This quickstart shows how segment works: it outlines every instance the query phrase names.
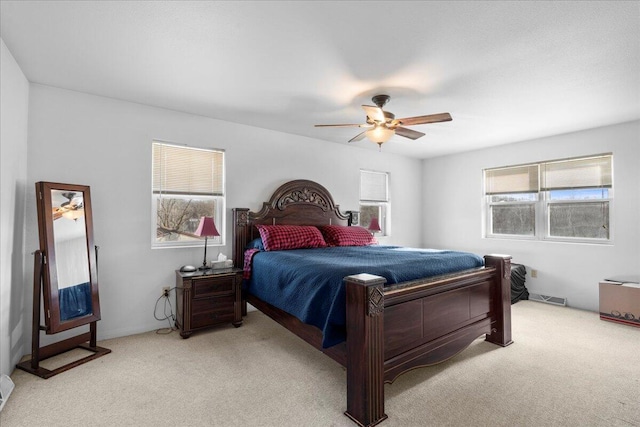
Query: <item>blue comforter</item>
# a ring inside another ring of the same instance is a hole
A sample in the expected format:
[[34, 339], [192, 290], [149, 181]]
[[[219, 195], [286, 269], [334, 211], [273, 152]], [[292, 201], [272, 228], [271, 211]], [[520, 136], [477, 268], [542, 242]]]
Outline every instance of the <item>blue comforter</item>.
[[444, 250], [418, 249], [394, 246], [382, 246], [376, 245], [360, 247], [336, 247], [259, 252], [254, 255], [251, 267], [251, 278], [245, 282], [245, 289], [254, 296], [293, 315], [303, 322], [317, 327], [323, 331], [323, 348], [330, 347], [345, 340], [346, 295], [343, 280], [346, 276], [362, 273], [367, 273], [385, 277], [388, 284], [392, 284], [455, 272], [483, 266], [484, 262], [482, 258], [472, 253]]

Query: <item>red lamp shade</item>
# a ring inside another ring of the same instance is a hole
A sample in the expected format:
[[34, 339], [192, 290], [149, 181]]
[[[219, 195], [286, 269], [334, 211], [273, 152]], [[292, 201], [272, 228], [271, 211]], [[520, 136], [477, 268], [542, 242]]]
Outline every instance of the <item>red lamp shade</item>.
[[220, 235], [216, 227], [214, 222], [213, 217], [201, 217], [200, 222], [197, 229], [194, 234], [200, 237], [205, 237], [204, 256], [203, 261], [203, 265], [198, 269], [203, 270], [207, 269], [206, 255], [207, 245], [207, 237], [214, 237]]
[[194, 234], [200, 237], [212, 237], [220, 235], [215, 225], [213, 217], [201, 217], [200, 222], [197, 229]]
[[382, 231], [378, 220], [377, 218], [372, 218], [370, 224], [368, 228], [368, 230], [374, 233]]

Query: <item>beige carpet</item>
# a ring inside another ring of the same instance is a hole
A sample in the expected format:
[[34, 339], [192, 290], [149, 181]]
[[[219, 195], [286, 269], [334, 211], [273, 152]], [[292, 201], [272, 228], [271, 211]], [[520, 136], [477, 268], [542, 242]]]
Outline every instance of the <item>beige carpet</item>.
[[[343, 415], [346, 405], [345, 372], [340, 366], [293, 335], [259, 312], [250, 312], [241, 328], [223, 326], [198, 333], [184, 341], [176, 331], [166, 336], [153, 332], [99, 342], [112, 353], [47, 380], [16, 370], [11, 376], [16, 386], [0, 415], [0, 426], [327, 426], [355, 426]], [[385, 387], [387, 420], [380, 426], [640, 426], [640, 329], [599, 320], [598, 314], [534, 302], [522, 301], [512, 306], [514, 344], [504, 349], [479, 340], [452, 360], [436, 366], [411, 371]]]

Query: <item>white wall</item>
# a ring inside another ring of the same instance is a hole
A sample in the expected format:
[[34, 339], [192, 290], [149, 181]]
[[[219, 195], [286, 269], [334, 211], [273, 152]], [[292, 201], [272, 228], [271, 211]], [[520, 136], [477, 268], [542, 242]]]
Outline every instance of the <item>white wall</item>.
[[0, 40], [0, 183], [0, 234], [1, 238], [0, 253], [0, 373], [9, 375], [15, 364], [26, 349], [23, 334], [24, 326], [22, 321], [30, 316], [23, 314], [23, 289], [26, 285], [23, 281], [24, 243], [24, 220], [27, 171], [27, 131], [29, 84], [17, 63], [1, 38]]
[[[640, 274], [640, 121], [627, 123], [459, 154], [423, 160], [424, 213], [423, 218], [423, 242], [426, 246], [464, 249], [481, 254], [494, 253], [505, 253], [513, 256], [513, 262], [528, 266], [527, 285], [530, 292], [567, 298], [568, 305], [598, 312], [598, 282], [604, 278], [622, 274]], [[550, 242], [482, 238], [482, 169], [501, 166], [603, 153], [612, 152], [614, 156], [614, 199], [612, 212], [613, 244], [609, 245]], [[530, 277], [530, 268], [538, 270], [538, 278]]]
[[[167, 326], [167, 322], [157, 322], [153, 315], [154, 305], [164, 286], [174, 286], [176, 268], [184, 264], [200, 264], [204, 248], [151, 249], [151, 141], [155, 139], [204, 147], [226, 149], [227, 183], [227, 246], [220, 249], [231, 256], [231, 207], [244, 207], [257, 211], [278, 186], [291, 179], [309, 179], [319, 182], [331, 192], [342, 210], [358, 209], [359, 168], [389, 171], [393, 209], [393, 237], [384, 242], [412, 246], [420, 245], [420, 234], [414, 232], [422, 202], [415, 188], [421, 177], [422, 161], [342, 144], [335, 144], [212, 119], [39, 85], [31, 84], [29, 109], [28, 180], [25, 257], [38, 246], [34, 182], [45, 181], [90, 185], [92, 199], [95, 243], [99, 246], [99, 283], [102, 319], [98, 324], [98, 339], [127, 335]], [[30, 332], [30, 312], [24, 311], [23, 320]], [[42, 344], [60, 337], [45, 336]], [[32, 272], [28, 267], [24, 280], [30, 280]], [[31, 301], [31, 292], [26, 290], [26, 301]], [[209, 258], [218, 251], [208, 249]]]

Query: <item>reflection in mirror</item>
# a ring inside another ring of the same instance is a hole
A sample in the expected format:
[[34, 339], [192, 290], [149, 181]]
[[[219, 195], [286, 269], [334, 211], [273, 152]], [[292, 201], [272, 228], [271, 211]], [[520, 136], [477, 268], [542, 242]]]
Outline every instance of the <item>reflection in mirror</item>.
[[51, 189], [54, 243], [56, 258], [58, 295], [60, 315], [60, 321], [65, 321], [87, 315], [92, 313], [91, 289], [84, 204], [83, 192], [75, 192]]

